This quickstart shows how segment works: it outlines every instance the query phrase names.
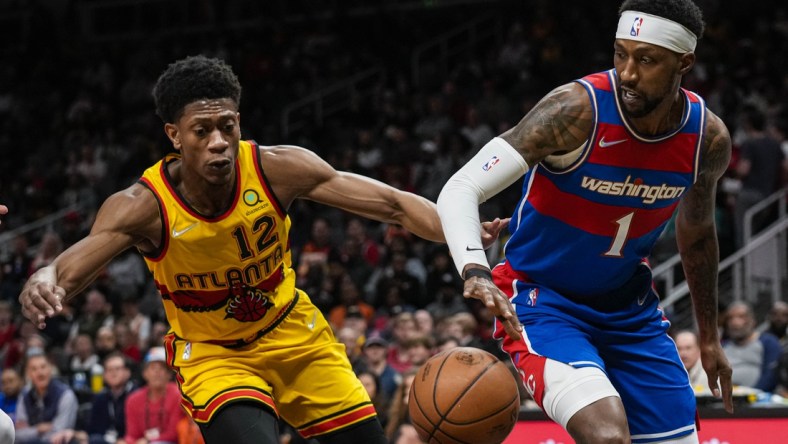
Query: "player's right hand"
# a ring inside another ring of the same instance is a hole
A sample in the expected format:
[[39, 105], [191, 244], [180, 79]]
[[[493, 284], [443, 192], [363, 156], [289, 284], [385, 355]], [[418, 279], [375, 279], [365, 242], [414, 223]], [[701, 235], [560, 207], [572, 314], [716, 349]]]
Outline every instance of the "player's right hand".
[[483, 277], [475, 276], [465, 280], [463, 296], [466, 298], [473, 298], [481, 300], [502, 324], [505, 331], [513, 340], [520, 340], [522, 337], [522, 327], [518, 319], [514, 308], [508, 298], [498, 288], [492, 281]]
[[46, 328], [46, 317], [52, 317], [62, 311], [62, 301], [66, 295], [66, 291], [60, 287], [44, 280], [35, 279], [35, 273], [27, 282], [20, 294], [19, 299], [22, 309], [22, 314], [40, 329]]

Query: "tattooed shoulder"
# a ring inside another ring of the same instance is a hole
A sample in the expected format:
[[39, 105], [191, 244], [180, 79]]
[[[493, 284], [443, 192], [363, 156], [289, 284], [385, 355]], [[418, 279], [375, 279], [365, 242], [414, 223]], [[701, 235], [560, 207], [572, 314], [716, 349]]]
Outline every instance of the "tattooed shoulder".
[[725, 125], [719, 117], [708, 111], [708, 116], [705, 130], [703, 151], [701, 154], [700, 174], [708, 176], [715, 181], [721, 177], [728, 167], [731, 155], [731, 140], [730, 135]]
[[513, 146], [521, 153], [529, 164], [533, 165], [539, 162], [549, 155], [576, 148], [588, 138], [591, 132], [593, 123], [593, 112], [588, 94], [583, 87], [575, 83], [570, 83], [561, 86], [550, 92], [537, 103], [516, 126], [502, 135]]

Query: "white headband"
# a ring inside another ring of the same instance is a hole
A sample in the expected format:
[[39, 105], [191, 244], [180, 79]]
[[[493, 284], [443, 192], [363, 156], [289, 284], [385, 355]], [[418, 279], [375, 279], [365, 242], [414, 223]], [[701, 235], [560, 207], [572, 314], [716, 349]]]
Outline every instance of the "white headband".
[[678, 23], [661, 17], [636, 11], [624, 11], [620, 17], [616, 34], [616, 38], [640, 41], [663, 47], [675, 52], [682, 53], [693, 52], [697, 43], [697, 36], [685, 27]]

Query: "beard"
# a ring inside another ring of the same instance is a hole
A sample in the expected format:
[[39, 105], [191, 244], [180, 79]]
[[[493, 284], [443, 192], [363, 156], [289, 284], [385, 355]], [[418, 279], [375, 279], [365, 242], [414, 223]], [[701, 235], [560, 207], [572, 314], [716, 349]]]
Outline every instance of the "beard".
[[632, 103], [624, 99], [624, 91], [620, 88], [618, 88], [617, 92], [619, 100], [622, 105], [622, 110], [626, 117], [631, 118], [638, 118], [643, 117], [654, 111], [661, 102], [663, 98], [651, 98], [640, 93], [638, 93], [638, 98], [636, 103]]

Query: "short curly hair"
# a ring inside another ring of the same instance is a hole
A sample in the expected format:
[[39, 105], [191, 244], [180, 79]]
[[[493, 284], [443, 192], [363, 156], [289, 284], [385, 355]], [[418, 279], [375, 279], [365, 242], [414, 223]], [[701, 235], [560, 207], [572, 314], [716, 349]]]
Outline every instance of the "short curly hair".
[[654, 15], [679, 23], [691, 31], [699, 40], [702, 36], [704, 31], [705, 25], [702, 12], [698, 6], [691, 0], [625, 0], [621, 5], [619, 9], [619, 15], [625, 11], [630, 10]]
[[232, 99], [239, 107], [241, 96], [241, 86], [237, 77], [233, 72], [231, 67], [222, 60], [201, 55], [187, 57], [170, 64], [158, 79], [152, 93], [156, 108], [156, 114], [166, 123], [172, 123], [181, 117], [184, 107], [198, 100], [207, 99]]

